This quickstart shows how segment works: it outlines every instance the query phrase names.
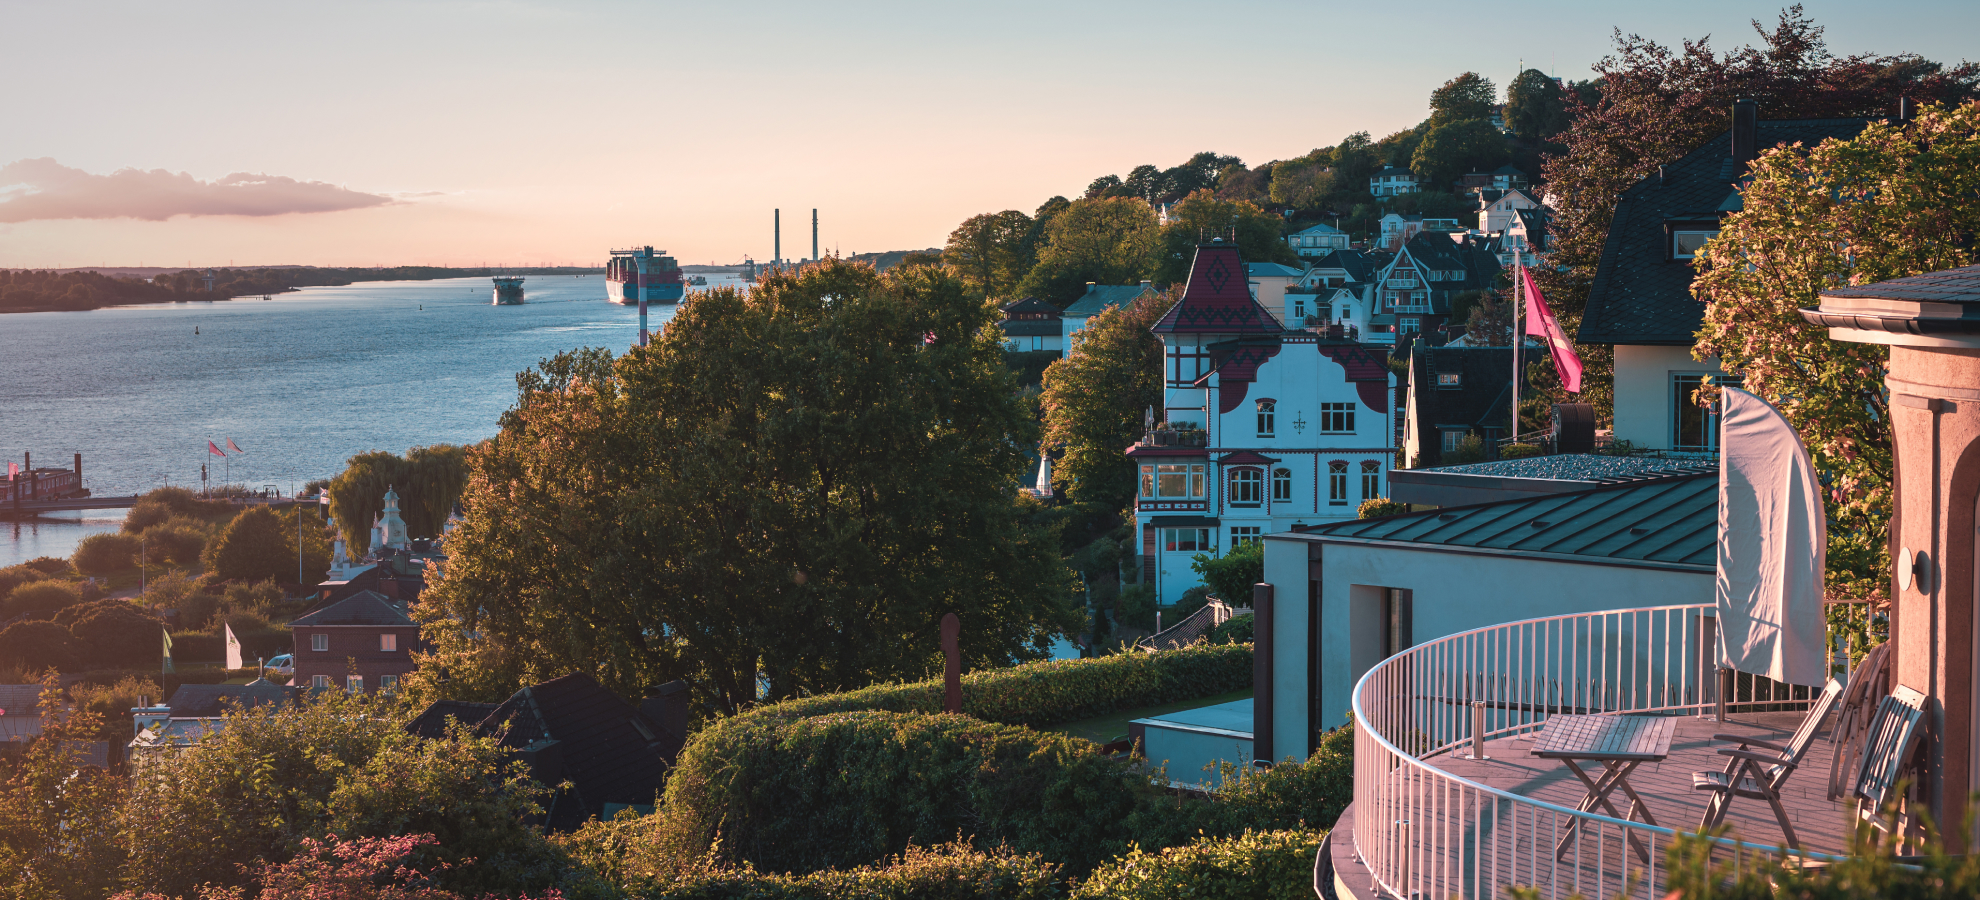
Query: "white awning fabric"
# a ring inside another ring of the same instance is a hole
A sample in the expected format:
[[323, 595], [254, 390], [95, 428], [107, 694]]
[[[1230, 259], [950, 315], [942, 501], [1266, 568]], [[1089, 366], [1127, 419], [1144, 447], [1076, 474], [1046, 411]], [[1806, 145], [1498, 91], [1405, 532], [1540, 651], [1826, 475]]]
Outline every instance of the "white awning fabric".
[[1824, 595], [1826, 556], [1826, 523], [1818, 479], [1809, 455], [1792, 426], [1773, 407], [1755, 395], [1730, 387], [1723, 389], [1717, 588], [1721, 665], [1792, 684], [1821, 685], [1830, 677], [1824, 664]]

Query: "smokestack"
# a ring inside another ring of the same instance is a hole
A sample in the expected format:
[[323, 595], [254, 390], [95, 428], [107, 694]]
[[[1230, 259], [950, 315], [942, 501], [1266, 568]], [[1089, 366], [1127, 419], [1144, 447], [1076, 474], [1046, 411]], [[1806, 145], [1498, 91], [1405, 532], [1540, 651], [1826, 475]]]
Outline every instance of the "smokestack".
[[812, 260], [816, 261], [821, 258], [819, 252], [817, 208], [812, 209]]
[[74, 453], [74, 471], [76, 479], [76, 486], [79, 491], [82, 487], [82, 465], [80, 452]]
[[781, 264], [781, 238], [780, 209], [775, 209], [773, 213], [773, 264]]
[[1743, 175], [1747, 164], [1757, 157], [1757, 103], [1750, 99], [1735, 100], [1733, 107], [1731, 135], [1731, 154], [1736, 176]]

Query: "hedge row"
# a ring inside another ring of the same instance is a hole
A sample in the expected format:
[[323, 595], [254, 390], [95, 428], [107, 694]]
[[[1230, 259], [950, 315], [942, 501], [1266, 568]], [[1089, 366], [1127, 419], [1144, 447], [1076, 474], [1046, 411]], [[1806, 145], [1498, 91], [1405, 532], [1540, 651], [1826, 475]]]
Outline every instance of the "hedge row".
[[1206, 837], [1181, 846], [1151, 851], [1138, 848], [1098, 869], [1072, 893], [1079, 900], [1284, 900], [1308, 900], [1312, 897], [1314, 857], [1324, 832], [1305, 829], [1248, 832], [1232, 837]]
[[[1187, 700], [1246, 688], [1252, 684], [1252, 646], [1248, 644], [1197, 645], [1158, 653], [1130, 651], [1093, 659], [1047, 661], [966, 674], [962, 678], [962, 713], [984, 721], [1041, 728], [1141, 707]], [[878, 685], [855, 691], [793, 700], [758, 708], [744, 717], [796, 718], [859, 710], [936, 713], [943, 710], [943, 683], [937, 679], [906, 684]]]
[[715, 868], [661, 881], [628, 886], [638, 895], [681, 900], [1054, 900], [1067, 896], [1056, 867], [1035, 856], [1017, 855], [1001, 849], [987, 854], [961, 842], [932, 849], [912, 847], [885, 865], [793, 875], [765, 873], [746, 868]]

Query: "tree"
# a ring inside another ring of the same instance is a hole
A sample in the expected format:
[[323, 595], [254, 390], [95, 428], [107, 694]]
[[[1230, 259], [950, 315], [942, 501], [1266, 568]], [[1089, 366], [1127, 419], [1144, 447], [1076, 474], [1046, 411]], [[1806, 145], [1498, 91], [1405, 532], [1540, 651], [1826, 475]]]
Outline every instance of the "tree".
[[51, 580], [46, 580], [25, 584], [14, 589], [7, 599], [3, 614], [9, 618], [26, 616], [33, 620], [51, 619], [62, 610], [74, 606], [82, 601], [82, 594], [76, 584]]
[[1433, 127], [1468, 120], [1485, 120], [1492, 115], [1496, 99], [1496, 89], [1491, 81], [1473, 72], [1466, 72], [1452, 79], [1431, 93], [1430, 100], [1432, 112], [1430, 120]]
[[384, 508], [383, 496], [388, 489], [397, 493], [410, 537], [437, 537], [466, 485], [466, 448], [452, 445], [411, 448], [404, 458], [385, 451], [370, 451], [351, 457], [345, 470], [331, 482], [331, 511], [354, 555], [368, 551], [372, 521]]
[[1249, 604], [1252, 586], [1262, 580], [1263, 545], [1261, 540], [1240, 541], [1220, 556], [1198, 553], [1193, 556], [1191, 566], [1200, 576], [1212, 594], [1229, 603]]
[[250, 582], [265, 580], [289, 581], [295, 577], [297, 570], [292, 537], [277, 514], [266, 506], [253, 506], [241, 511], [206, 547], [202, 558], [207, 571], [220, 579]]
[[1196, 247], [1204, 241], [1230, 233], [1235, 235], [1242, 256], [1246, 261], [1293, 263], [1298, 259], [1281, 235], [1281, 219], [1248, 202], [1219, 200], [1206, 188], [1179, 202], [1170, 211], [1170, 222], [1161, 228], [1153, 279], [1159, 283], [1174, 284], [1186, 281]]
[[[1494, 290], [1487, 290], [1480, 293], [1465, 312], [1466, 335], [1468, 342], [1475, 346], [1512, 347], [1513, 311], [1512, 306]], [[1453, 302], [1454, 312], [1457, 304]]]
[[1307, 210], [1320, 208], [1335, 191], [1333, 174], [1329, 165], [1331, 154], [1317, 150], [1307, 156], [1279, 163], [1273, 168], [1269, 196], [1272, 202], [1299, 209]]
[[1080, 503], [1097, 503], [1108, 509], [1120, 508], [1135, 492], [1135, 467], [1123, 451], [1141, 437], [1146, 411], [1153, 408], [1160, 419], [1163, 394], [1162, 342], [1149, 330], [1181, 296], [1179, 285], [1162, 294], [1146, 294], [1129, 304], [1107, 310], [1088, 320], [1084, 328], [1074, 334], [1071, 352], [1045, 369], [1041, 402], [1044, 413], [1046, 444], [1064, 452], [1055, 469], [1055, 481]]
[[1415, 149], [1410, 168], [1417, 175], [1438, 191], [1448, 190], [1458, 178], [1470, 172], [1488, 171], [1504, 164], [1509, 156], [1505, 137], [1486, 119], [1466, 119], [1447, 122], [1433, 126]]
[[1119, 197], [1074, 201], [1052, 218], [1038, 262], [1021, 284], [1019, 292], [1066, 306], [1083, 293], [1087, 282], [1128, 285], [1147, 277], [1161, 229], [1152, 209], [1142, 200]]
[[686, 678], [698, 699], [726, 712], [767, 700], [923, 674], [945, 612], [959, 615], [971, 665], [1001, 664], [1042, 655], [1051, 637], [1079, 626], [1053, 533], [1030, 523], [1017, 492], [1037, 428], [1004, 363], [994, 310], [972, 299], [954, 276], [926, 267], [881, 273], [857, 264], [829, 261], [765, 278], [746, 294], [715, 289], [679, 311], [659, 341], [620, 360], [561, 357], [519, 381], [520, 397], [489, 447], [475, 453], [466, 524], [453, 534], [446, 573], [424, 594], [420, 611], [436, 653], [421, 669], [446, 668], [445, 692], [499, 695], [545, 676], [583, 670], [629, 694], [672, 678]]
[[114, 887], [123, 861], [122, 847], [117, 838], [117, 814], [122, 804], [125, 780], [94, 766], [77, 766], [76, 743], [100, 739], [103, 716], [85, 707], [68, 713], [58, 678], [52, 669], [41, 680], [41, 733], [6, 767], [4, 785], [0, 785], [0, 870], [8, 873], [0, 888], [0, 897], [41, 900], [48, 898], [101, 899]]
[[87, 668], [119, 668], [152, 669], [160, 665], [162, 654], [163, 622], [123, 600], [106, 599], [71, 608], [55, 621], [60, 622], [72, 613], [77, 614], [68, 623], [80, 663]]
[[[1599, 85], [1578, 84], [1569, 105], [1574, 125], [1554, 137], [1568, 149], [1547, 161], [1544, 174], [1557, 211], [1548, 225], [1556, 243], [1549, 264], [1534, 273], [1568, 335], [1577, 332], [1618, 197], [1623, 190], [1728, 128], [1730, 103], [1743, 97], [1757, 100], [1761, 118], [1816, 118], [1892, 115], [1900, 96], [1922, 101], [1956, 102], [1974, 95], [1980, 67], [1970, 63], [1949, 69], [1914, 56], [1830, 56], [1821, 32], [1796, 5], [1783, 12], [1772, 30], [1753, 23], [1761, 42], [1718, 55], [1707, 40], [1688, 41], [1677, 50], [1637, 36], [1616, 34], [1614, 53], [1595, 64]], [[1578, 347], [1584, 362], [1584, 392], [1575, 399], [1593, 403], [1603, 418], [1612, 413], [1612, 349], [1601, 344]], [[1549, 402], [1568, 400], [1558, 393]]]
[[124, 533], [99, 533], [83, 538], [78, 544], [72, 558], [75, 569], [84, 575], [103, 576], [133, 568], [137, 565], [136, 556], [140, 548], [140, 542], [137, 536]]
[[70, 667], [74, 661], [73, 640], [69, 628], [51, 621], [34, 621], [30, 620], [13, 624], [0, 631], [0, 666], [11, 667], [28, 674], [38, 673], [51, 669], [63, 670]]
[[1852, 141], [1826, 140], [1819, 147], [1769, 149], [1751, 166], [1752, 179], [1742, 192], [1743, 209], [1730, 215], [1707, 248], [1693, 290], [1708, 306], [1694, 355], [1704, 360], [1716, 355], [1725, 367], [1744, 376], [1744, 387], [1772, 402], [1799, 431], [1827, 488], [1829, 585], [1846, 596], [1861, 597], [1881, 591], [1887, 575], [1892, 466], [1889, 402], [1884, 382], [1889, 350], [1885, 345], [1830, 340], [1826, 328], [1802, 321], [1797, 309], [1819, 305], [1818, 292], [1841, 283], [1860, 284], [1974, 264], [1973, 237], [1980, 228], [1980, 103], [1969, 102], [1956, 108], [1927, 108], [1910, 127], [1874, 122]]
[[955, 268], [966, 284], [986, 297], [1003, 297], [1030, 272], [1035, 251], [1028, 241], [1033, 223], [1031, 217], [1013, 209], [998, 213], [979, 214], [965, 221], [951, 233], [943, 253], [944, 263]]
[[1568, 127], [1571, 121], [1565, 93], [1556, 80], [1535, 69], [1528, 69], [1519, 74], [1508, 86], [1504, 117], [1507, 128], [1523, 141], [1537, 142], [1551, 137]]

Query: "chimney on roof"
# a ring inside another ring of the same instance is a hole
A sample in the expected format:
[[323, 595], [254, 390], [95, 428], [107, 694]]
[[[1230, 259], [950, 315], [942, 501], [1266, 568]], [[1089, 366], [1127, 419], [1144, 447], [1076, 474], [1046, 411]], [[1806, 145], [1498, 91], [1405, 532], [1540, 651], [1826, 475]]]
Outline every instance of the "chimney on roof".
[[1757, 157], [1757, 103], [1749, 98], [1734, 101], [1731, 132], [1731, 156], [1737, 174], [1743, 174], [1745, 166]]

